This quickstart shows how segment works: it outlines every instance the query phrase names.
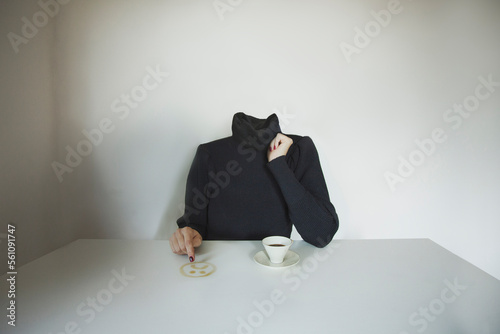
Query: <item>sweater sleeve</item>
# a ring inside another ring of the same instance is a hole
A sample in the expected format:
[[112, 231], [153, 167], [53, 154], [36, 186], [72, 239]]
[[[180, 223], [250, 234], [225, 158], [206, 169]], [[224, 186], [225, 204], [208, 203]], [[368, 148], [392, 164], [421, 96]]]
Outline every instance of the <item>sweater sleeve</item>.
[[189, 171], [186, 186], [184, 215], [177, 220], [177, 224], [180, 229], [187, 226], [192, 228], [199, 232], [203, 239], [206, 239], [207, 227], [207, 209], [209, 202], [209, 200], [204, 191], [204, 187], [208, 182], [208, 165], [209, 155], [207, 151], [200, 145], [197, 150], [193, 161]]
[[307, 242], [318, 247], [324, 247], [331, 241], [339, 226], [338, 216], [333, 205], [330, 201], [326, 184], [320, 164], [318, 153], [310, 137], [303, 137], [295, 144], [294, 150], [285, 156], [279, 157], [268, 163], [268, 167], [276, 180], [286, 202], [290, 219], [303, 239]]

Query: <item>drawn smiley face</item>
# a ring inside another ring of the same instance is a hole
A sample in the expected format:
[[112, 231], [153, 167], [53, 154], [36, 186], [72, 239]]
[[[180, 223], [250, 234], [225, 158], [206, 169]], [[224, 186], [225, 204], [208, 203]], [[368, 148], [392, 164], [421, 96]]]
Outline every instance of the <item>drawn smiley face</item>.
[[195, 263], [188, 263], [182, 266], [181, 266], [180, 270], [181, 274], [187, 277], [205, 277], [211, 275], [214, 271], [215, 273], [216, 269], [215, 265], [209, 263], [203, 262], [197, 262]]

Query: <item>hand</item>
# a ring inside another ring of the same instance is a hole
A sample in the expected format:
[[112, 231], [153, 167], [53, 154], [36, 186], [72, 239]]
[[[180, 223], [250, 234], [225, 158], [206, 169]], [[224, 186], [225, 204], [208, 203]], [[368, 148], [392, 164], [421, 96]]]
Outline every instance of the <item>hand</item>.
[[276, 137], [271, 141], [267, 155], [268, 159], [268, 163], [269, 162], [280, 156], [284, 156], [287, 154], [288, 150], [293, 143], [292, 139], [280, 133], [278, 133]]
[[194, 248], [200, 246], [202, 242], [202, 238], [199, 232], [189, 227], [184, 227], [176, 230], [169, 240], [172, 251], [176, 254], [187, 254], [190, 262], [193, 262], [195, 257], [195, 252]]

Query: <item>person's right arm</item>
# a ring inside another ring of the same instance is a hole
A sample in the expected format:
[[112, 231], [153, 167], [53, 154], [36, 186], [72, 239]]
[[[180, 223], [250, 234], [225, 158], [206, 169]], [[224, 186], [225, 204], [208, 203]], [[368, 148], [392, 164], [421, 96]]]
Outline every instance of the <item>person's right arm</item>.
[[177, 254], [187, 254], [190, 260], [194, 258], [194, 248], [200, 246], [206, 234], [208, 198], [204, 194], [204, 187], [209, 182], [208, 177], [208, 162], [209, 156], [207, 151], [200, 145], [197, 150], [189, 172], [186, 185], [185, 202], [185, 208], [184, 215], [177, 220], [178, 230], [174, 233], [170, 239], [170, 244], [173, 252]]

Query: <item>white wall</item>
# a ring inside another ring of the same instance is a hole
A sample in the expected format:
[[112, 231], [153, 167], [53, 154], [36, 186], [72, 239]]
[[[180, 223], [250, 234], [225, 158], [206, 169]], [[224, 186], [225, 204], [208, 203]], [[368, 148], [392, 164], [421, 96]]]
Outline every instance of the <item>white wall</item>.
[[23, 23], [20, 18], [35, 14], [39, 9], [35, 2], [23, 1], [2, 1], [0, 15], [0, 30], [2, 34], [0, 41], [0, 66], [1, 70], [0, 89], [0, 241], [0, 257], [2, 261], [0, 268], [0, 274], [7, 272], [7, 224], [15, 225], [16, 249], [16, 261], [18, 266], [33, 260], [41, 255], [58, 248], [76, 238], [75, 225], [65, 223], [60, 216], [60, 196], [58, 183], [54, 181], [54, 174], [50, 165], [56, 157], [56, 125], [53, 96], [53, 50], [54, 32], [53, 25], [48, 24], [36, 31], [25, 30], [33, 36], [14, 48], [7, 37], [10, 32], [20, 36]]
[[[231, 116], [239, 110], [263, 118], [274, 112], [293, 115], [283, 127], [285, 132], [311, 136], [317, 145], [332, 198], [342, 222], [337, 238], [430, 238], [500, 279], [499, 215], [500, 157], [500, 86], [481, 102], [459, 126], [443, 117], [455, 103], [471, 102], [481, 75], [500, 83], [499, 3], [494, 1], [401, 1], [398, 7], [387, 1], [232, 1], [231, 9], [220, 16], [211, 1], [72, 1], [54, 18], [53, 87], [57, 129], [57, 161], [64, 164], [68, 145], [74, 149], [86, 139], [81, 130], [96, 129], [104, 121], [109, 131], [92, 146], [92, 152], [59, 180], [53, 171], [45, 183], [60, 190], [61, 220], [72, 224], [79, 237], [125, 238], [166, 238], [173, 232], [183, 198], [187, 172], [197, 144], [230, 135]], [[397, 173], [401, 158], [417, 157], [415, 140], [427, 139], [439, 127], [446, 138], [392, 191], [384, 175], [388, 172]], [[366, 47], [360, 47], [348, 60], [341, 50], [342, 42], [356, 46], [356, 28], [378, 27], [372, 13], [389, 7], [395, 12]], [[139, 94], [149, 68], [168, 73], [128, 115], [115, 112], [123, 95]], [[30, 132], [30, 126], [22, 125], [22, 139]], [[23, 13], [8, 16], [18, 23]]]

